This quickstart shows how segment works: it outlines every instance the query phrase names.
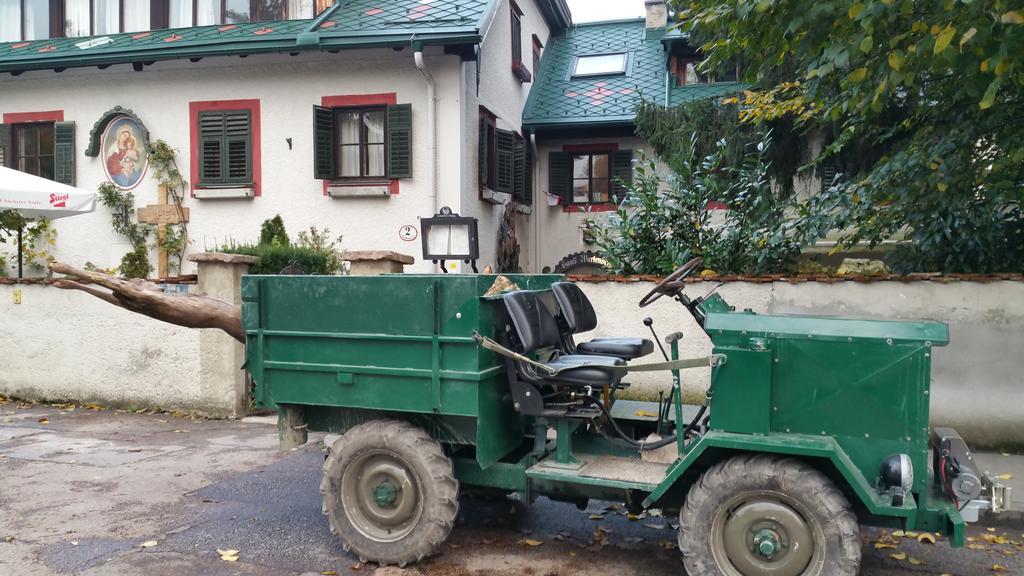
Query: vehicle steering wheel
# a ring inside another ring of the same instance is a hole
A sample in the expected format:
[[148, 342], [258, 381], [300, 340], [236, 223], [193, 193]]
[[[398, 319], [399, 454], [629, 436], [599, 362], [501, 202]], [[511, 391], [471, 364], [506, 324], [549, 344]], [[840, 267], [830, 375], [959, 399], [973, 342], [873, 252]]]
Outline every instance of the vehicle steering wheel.
[[646, 307], [659, 299], [663, 295], [674, 297], [682, 292], [685, 285], [683, 281], [689, 275], [704, 262], [702, 257], [696, 257], [686, 263], [656, 285], [647, 295], [643, 297], [639, 303], [639, 307]]

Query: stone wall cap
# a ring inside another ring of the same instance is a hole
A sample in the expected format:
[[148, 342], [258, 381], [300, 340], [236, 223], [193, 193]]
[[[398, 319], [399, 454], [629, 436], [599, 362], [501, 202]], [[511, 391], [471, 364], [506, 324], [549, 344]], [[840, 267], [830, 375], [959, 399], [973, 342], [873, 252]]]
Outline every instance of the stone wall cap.
[[234, 254], [215, 252], [205, 252], [188, 255], [188, 260], [194, 262], [209, 262], [231, 264], [252, 264], [257, 263], [260, 259], [259, 257], [239, 254]]
[[407, 265], [413, 264], [416, 260], [411, 256], [391, 251], [377, 250], [379, 251], [345, 251], [343, 255], [343, 260], [350, 262], [387, 261], [392, 261]]

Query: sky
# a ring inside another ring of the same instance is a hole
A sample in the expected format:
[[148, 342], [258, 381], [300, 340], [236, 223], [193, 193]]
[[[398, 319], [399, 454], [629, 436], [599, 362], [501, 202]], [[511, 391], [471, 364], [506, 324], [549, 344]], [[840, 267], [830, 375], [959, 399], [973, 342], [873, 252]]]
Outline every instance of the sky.
[[575, 23], [643, 17], [645, 12], [644, 0], [566, 0], [572, 14], [572, 18]]

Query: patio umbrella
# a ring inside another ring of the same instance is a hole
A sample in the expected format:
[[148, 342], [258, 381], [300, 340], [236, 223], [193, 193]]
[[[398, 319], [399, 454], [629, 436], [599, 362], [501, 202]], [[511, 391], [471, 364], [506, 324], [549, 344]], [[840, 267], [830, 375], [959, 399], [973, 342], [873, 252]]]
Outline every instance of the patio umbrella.
[[[27, 219], [47, 218], [54, 219], [95, 211], [96, 193], [83, 190], [8, 168], [0, 167], [0, 212], [11, 210], [19, 213]], [[22, 239], [23, 229], [18, 229], [18, 276], [22, 277]]]

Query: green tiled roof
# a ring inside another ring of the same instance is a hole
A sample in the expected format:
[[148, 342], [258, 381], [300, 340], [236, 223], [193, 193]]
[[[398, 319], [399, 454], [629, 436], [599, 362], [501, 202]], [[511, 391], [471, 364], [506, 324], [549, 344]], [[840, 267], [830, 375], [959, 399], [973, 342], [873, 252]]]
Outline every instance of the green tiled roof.
[[[643, 99], [665, 104], [667, 68], [663, 40], [678, 40], [679, 32], [662, 29], [647, 29], [644, 19], [576, 25], [562, 35], [551, 39], [544, 55], [539, 77], [531, 92], [524, 114], [523, 125], [529, 128], [582, 125], [617, 125], [630, 124], [634, 121], [636, 105]], [[626, 74], [601, 76], [573, 79], [572, 74], [578, 56], [626, 52], [628, 59]], [[737, 90], [739, 85], [732, 83], [675, 87], [670, 90], [670, 105], [676, 105], [690, 100], [724, 95]]]
[[479, 26], [493, 0], [340, 0], [340, 6], [315, 20], [296, 20], [197, 27], [91, 37], [60, 38], [27, 42], [0, 43], [0, 72], [74, 67], [224, 55], [233, 55], [387, 45], [408, 44], [414, 35], [417, 41], [450, 43], [479, 41]]

